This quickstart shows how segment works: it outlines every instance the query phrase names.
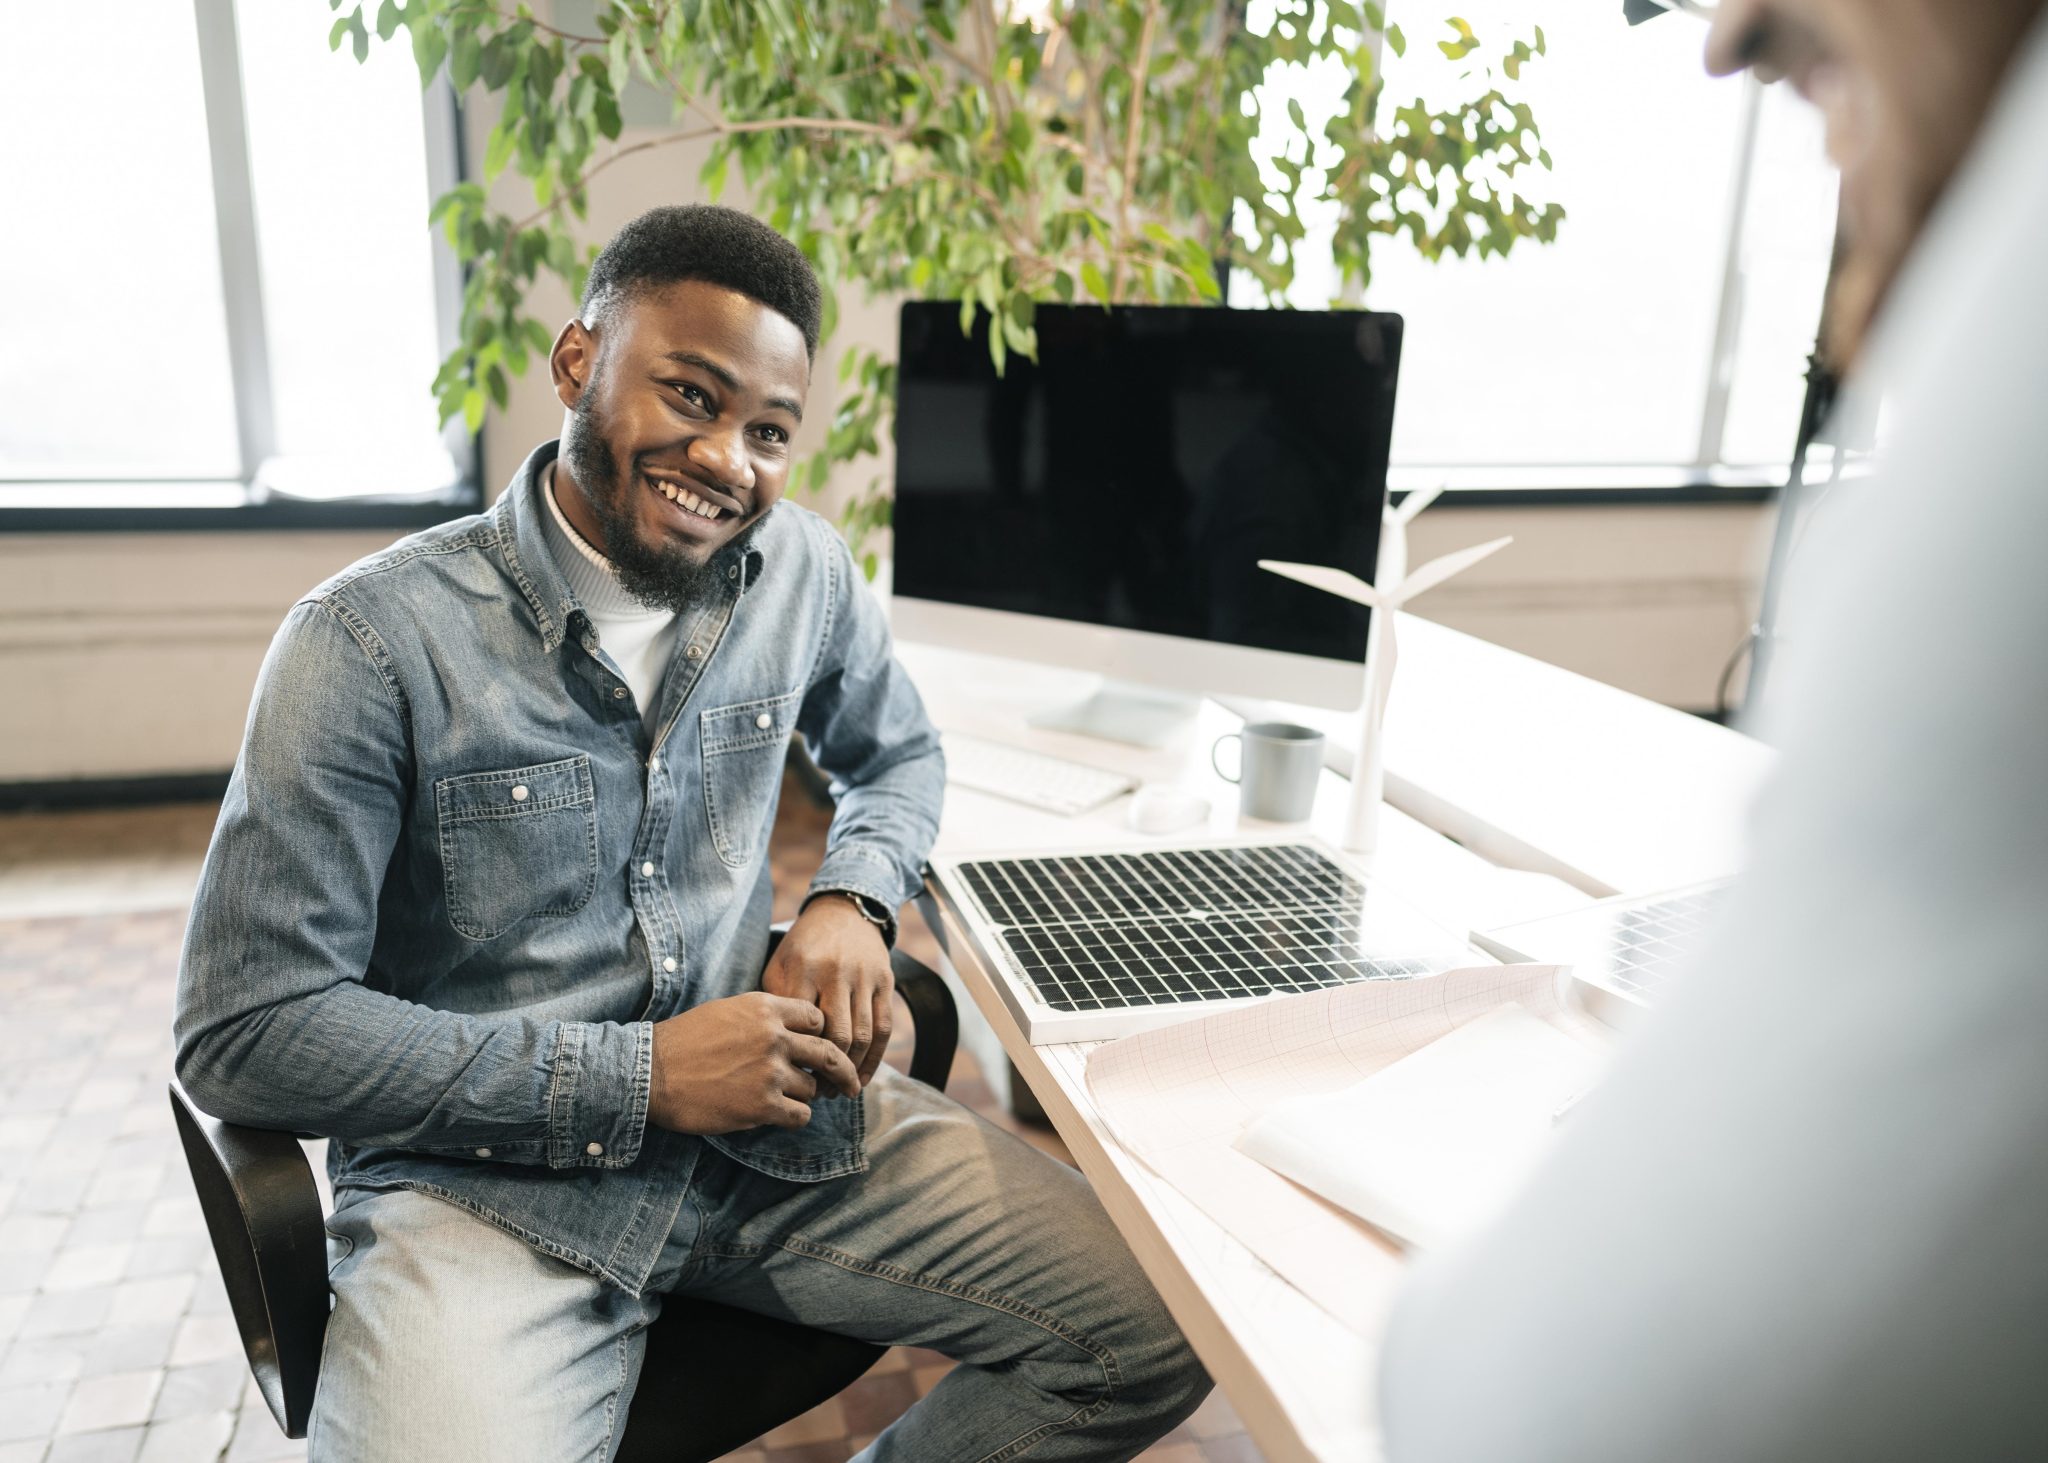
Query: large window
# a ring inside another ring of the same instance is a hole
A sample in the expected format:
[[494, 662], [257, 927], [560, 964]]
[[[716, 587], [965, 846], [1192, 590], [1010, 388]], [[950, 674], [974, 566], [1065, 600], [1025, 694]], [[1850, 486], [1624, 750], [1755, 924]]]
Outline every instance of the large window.
[[0, 237], [0, 300], [11, 348], [0, 356], [0, 504], [67, 507], [231, 506], [270, 497], [308, 500], [457, 498], [468, 492], [468, 442], [439, 428], [429, 389], [460, 288], [426, 221], [432, 190], [453, 180], [453, 103], [441, 85], [425, 96], [405, 46], [375, 46], [365, 66], [329, 53], [327, 7], [287, 0], [97, 0], [89, 12], [56, 3], [13, 8], [7, 23], [15, 55], [74, 58], [75, 64], [20, 66], [0, 96], [15, 213]]
[[[1525, 69], [1520, 94], [1535, 110], [1556, 170], [1533, 176], [1532, 193], [1564, 203], [1569, 215], [1554, 245], [1519, 244], [1508, 258], [1424, 261], [1402, 240], [1381, 243], [1364, 304], [1402, 314], [1408, 322], [1394, 439], [1397, 484], [1643, 486], [1686, 480], [1781, 479], [1795, 439], [1833, 237], [1837, 182], [1823, 155], [1818, 122], [1784, 89], [1706, 77], [1700, 64], [1705, 28], [1678, 16], [1628, 28], [1616, 0], [1531, 5], [1510, 0], [1466, 0], [1455, 7], [1494, 53], [1541, 24], [1549, 53]], [[1388, 14], [1407, 28], [1407, 55], [1386, 57], [1387, 102], [1454, 96], [1464, 64], [1446, 61], [1430, 28], [1449, 10], [1441, 5], [1393, 4]], [[1301, 99], [1312, 123], [1334, 106], [1342, 76], [1296, 72], [1273, 81]], [[1313, 231], [1293, 303], [1324, 305], [1336, 289], [1325, 242], [1316, 261]], [[1301, 146], [1300, 137], [1271, 136], [1266, 146]]]

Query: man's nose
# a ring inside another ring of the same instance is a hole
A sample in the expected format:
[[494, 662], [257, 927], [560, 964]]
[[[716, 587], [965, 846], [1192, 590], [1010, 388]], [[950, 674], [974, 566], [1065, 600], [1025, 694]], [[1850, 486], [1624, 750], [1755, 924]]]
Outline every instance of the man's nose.
[[753, 476], [749, 459], [744, 447], [743, 432], [738, 426], [726, 427], [722, 424], [714, 424], [689, 441], [685, 455], [699, 472], [723, 489], [744, 491], [753, 487]]
[[1714, 12], [1705, 52], [1705, 65], [1710, 74], [1718, 76], [1732, 75], [1745, 69], [1758, 59], [1758, 48], [1769, 31], [1771, 0], [1722, 0]]

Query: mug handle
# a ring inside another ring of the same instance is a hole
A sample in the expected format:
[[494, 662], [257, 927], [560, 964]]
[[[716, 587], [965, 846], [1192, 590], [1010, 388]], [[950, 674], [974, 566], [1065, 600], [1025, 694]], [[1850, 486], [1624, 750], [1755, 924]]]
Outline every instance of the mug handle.
[[[1242, 738], [1240, 733], [1230, 733], [1221, 737], [1213, 744], [1211, 753], [1212, 767], [1218, 776], [1233, 784], [1240, 784], [1242, 774]], [[1224, 772], [1217, 759], [1222, 745], [1226, 742], [1237, 740], [1240, 745], [1240, 775], [1234, 776]]]

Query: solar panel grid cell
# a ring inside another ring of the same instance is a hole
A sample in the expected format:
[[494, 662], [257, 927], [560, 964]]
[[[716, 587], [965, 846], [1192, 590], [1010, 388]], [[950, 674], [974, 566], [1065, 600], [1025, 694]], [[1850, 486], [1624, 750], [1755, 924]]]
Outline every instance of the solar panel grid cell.
[[978, 861], [960, 866], [969, 889], [998, 933], [1016, 969], [1054, 1010], [1073, 1011], [1164, 1005], [1309, 990], [1366, 979], [1403, 979], [1447, 967], [1437, 961], [1368, 956], [1357, 941], [1367, 891], [1359, 881], [1307, 845], [1255, 846]]

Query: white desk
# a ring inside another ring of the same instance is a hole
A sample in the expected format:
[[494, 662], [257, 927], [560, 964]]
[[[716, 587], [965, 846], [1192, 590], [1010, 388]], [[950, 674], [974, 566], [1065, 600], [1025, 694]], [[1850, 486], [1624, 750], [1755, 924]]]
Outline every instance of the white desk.
[[[1371, 870], [1455, 930], [1531, 917], [1605, 892], [1647, 890], [1732, 872], [1739, 853], [1741, 810], [1768, 765], [1768, 754], [1742, 737], [1419, 620], [1403, 617], [1400, 667], [1388, 729], [1389, 808]], [[946, 948], [950, 973], [986, 1024], [963, 1020], [963, 1038], [988, 1061], [998, 1045], [1028, 1083], [1175, 1316], [1271, 1463], [1377, 1457], [1373, 1338], [1354, 1335], [1278, 1277], [1172, 1188], [1120, 1148], [1098, 1118], [1085, 1082], [1086, 1045], [1029, 1047], [1005, 1011], [963, 930], [932, 897], [923, 907]], [[906, 644], [898, 650], [940, 728], [971, 732], [1202, 791], [1215, 805], [1209, 825], [1170, 840], [1188, 842], [1278, 826], [1238, 822], [1233, 788], [1209, 768], [1209, 747], [1239, 720], [1211, 702], [1176, 743], [1159, 752], [1027, 729], [1027, 713], [1086, 691], [1086, 676]], [[969, 790], [950, 788], [939, 841], [946, 854], [1142, 842], [1124, 823], [1125, 800], [1083, 818], [1060, 818]], [[1329, 842], [1340, 843], [1347, 784], [1325, 773], [1310, 827]], [[1380, 1289], [1390, 1305], [1402, 1267], [1389, 1248]], [[1296, 710], [1292, 717], [1341, 732], [1349, 719]]]

